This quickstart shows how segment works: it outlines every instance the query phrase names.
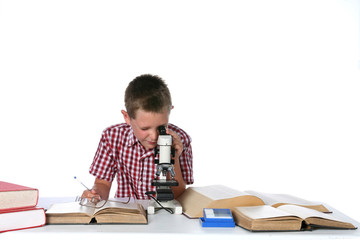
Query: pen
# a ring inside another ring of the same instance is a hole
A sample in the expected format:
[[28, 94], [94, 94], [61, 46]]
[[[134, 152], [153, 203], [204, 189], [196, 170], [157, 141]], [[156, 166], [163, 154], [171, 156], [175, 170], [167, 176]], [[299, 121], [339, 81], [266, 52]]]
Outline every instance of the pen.
[[76, 180], [88, 190], [91, 191], [87, 186], [78, 179], [77, 178], [75, 175], [74, 178]]

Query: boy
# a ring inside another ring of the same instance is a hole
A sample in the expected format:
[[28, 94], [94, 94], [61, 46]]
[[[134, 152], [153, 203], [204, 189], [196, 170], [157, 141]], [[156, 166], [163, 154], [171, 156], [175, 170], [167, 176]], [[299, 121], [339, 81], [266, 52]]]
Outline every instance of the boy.
[[121, 111], [126, 123], [115, 125], [104, 130], [99, 145], [89, 172], [96, 177], [93, 189], [84, 191], [82, 195], [83, 198], [94, 198], [108, 199], [113, 179], [117, 176], [117, 182], [118, 186], [115, 197], [120, 198], [132, 197], [139, 199], [149, 199], [145, 192], [150, 191], [155, 191], [155, 187], [151, 186], [151, 181], [154, 179], [156, 170], [154, 160], [154, 149], [157, 145], [158, 132], [157, 128], [163, 125], [167, 127], [167, 133], [171, 135], [173, 139], [173, 145], [175, 149], [175, 162], [174, 166], [175, 174], [175, 179], [179, 182], [179, 186], [172, 188], [174, 193], [175, 198], [185, 190], [186, 184], [193, 184], [192, 156], [191, 139], [186, 132], [174, 125], [168, 123], [170, 112], [173, 109], [170, 92], [166, 84], [160, 77], [147, 74], [135, 78], [134, 80], [130, 82], [125, 92], [125, 104], [126, 110]]

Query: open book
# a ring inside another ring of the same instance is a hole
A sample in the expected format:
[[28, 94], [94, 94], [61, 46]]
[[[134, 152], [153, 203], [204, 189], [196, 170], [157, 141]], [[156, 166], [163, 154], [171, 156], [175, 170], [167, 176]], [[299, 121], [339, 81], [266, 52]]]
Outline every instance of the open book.
[[98, 223], [124, 223], [143, 224], [147, 224], [147, 216], [145, 211], [142, 205], [138, 203], [132, 202], [125, 204], [120, 202], [112, 201], [108, 201], [105, 205], [100, 208], [96, 208], [84, 206], [81, 206], [78, 202], [62, 203], [53, 204], [46, 212], [47, 224], [87, 224], [95, 222]]
[[250, 231], [296, 231], [315, 228], [326, 228], [349, 229], [356, 229], [354, 225], [337, 218], [330, 214], [323, 213], [316, 210], [295, 205], [281, 205], [276, 208], [268, 205], [263, 206], [241, 207], [236, 207], [232, 209], [233, 216], [236, 224]]
[[286, 204], [292, 204], [310, 208], [323, 212], [330, 212], [327, 208], [321, 204], [314, 203], [306, 200], [289, 195], [281, 194], [270, 194], [251, 191], [240, 191], [221, 185], [209, 185], [211, 186], [195, 187], [190, 187], [186, 189], [184, 193], [176, 199], [181, 203], [185, 215], [191, 218], [196, 218], [203, 217], [203, 208], [231, 208], [241, 206], [248, 206], [271, 205], [275, 207]]

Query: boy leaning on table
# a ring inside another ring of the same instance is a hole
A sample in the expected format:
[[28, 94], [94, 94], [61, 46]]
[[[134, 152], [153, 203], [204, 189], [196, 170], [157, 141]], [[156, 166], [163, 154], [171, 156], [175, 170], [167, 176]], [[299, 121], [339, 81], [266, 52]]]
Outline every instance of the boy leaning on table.
[[155, 191], [155, 187], [151, 186], [151, 181], [154, 179], [156, 170], [154, 159], [154, 149], [157, 145], [158, 131], [159, 126], [166, 126], [168, 134], [172, 135], [175, 152], [175, 161], [174, 165], [175, 173], [175, 179], [179, 182], [179, 186], [172, 188], [174, 193], [175, 198], [185, 190], [186, 184], [193, 184], [193, 173], [191, 139], [189, 135], [182, 129], [168, 122], [171, 110], [173, 109], [170, 92], [166, 84], [160, 77], [148, 74], [137, 77], [130, 82], [125, 92], [125, 104], [126, 110], [121, 111], [124, 117], [125, 123], [114, 125], [104, 130], [93, 161], [90, 167], [89, 172], [96, 177], [93, 188], [89, 190], [85, 190], [82, 195], [82, 198], [108, 199], [111, 186], [114, 179], [116, 176], [117, 185], [116, 198], [123, 198], [132, 197], [138, 199], [146, 199], [150, 198], [144, 193], [148, 191]]

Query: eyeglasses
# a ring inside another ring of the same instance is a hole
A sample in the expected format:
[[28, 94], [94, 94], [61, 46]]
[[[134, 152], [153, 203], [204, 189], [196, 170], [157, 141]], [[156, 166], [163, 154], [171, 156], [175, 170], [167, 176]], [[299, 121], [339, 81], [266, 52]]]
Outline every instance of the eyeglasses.
[[[98, 195], [95, 196], [91, 198], [82, 198], [78, 196], [76, 197], [75, 201], [80, 203], [79, 204], [82, 206], [96, 208], [102, 208], [108, 202], [114, 202], [124, 204], [126, 204], [130, 202], [131, 197], [129, 194], [129, 197], [127, 201], [126, 202], [110, 200], [104, 200]], [[89, 191], [91, 190], [84, 184], [75, 176], [74, 179], [75, 179], [83, 186]]]
[[81, 206], [94, 208], [98, 209], [103, 207], [105, 206], [107, 202], [115, 202], [119, 203], [126, 204], [130, 202], [130, 195], [126, 202], [111, 200], [104, 200], [99, 196], [89, 199], [87, 198], [76, 197], [76, 200], [74, 201], [78, 201]]

